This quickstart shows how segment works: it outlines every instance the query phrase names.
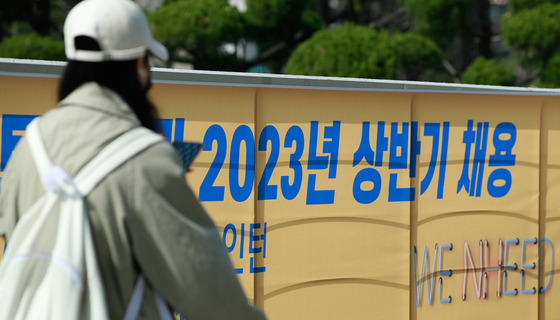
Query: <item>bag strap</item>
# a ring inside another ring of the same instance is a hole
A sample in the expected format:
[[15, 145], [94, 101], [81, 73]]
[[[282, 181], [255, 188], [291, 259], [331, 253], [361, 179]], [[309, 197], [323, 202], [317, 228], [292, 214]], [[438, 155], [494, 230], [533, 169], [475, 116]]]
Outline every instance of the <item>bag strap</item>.
[[123, 320], [135, 320], [140, 310], [141, 305], [143, 297], [145, 286], [145, 280], [143, 274], [140, 274], [135, 285], [131, 298], [129, 302]]
[[27, 127], [27, 135], [33, 157], [41, 178], [46, 189], [51, 189], [49, 179], [56, 179], [64, 182], [62, 186], [68, 186], [74, 188], [82, 196], [87, 195], [102, 180], [110, 173], [129, 159], [157, 142], [163, 141], [163, 137], [143, 127], [138, 127], [130, 130], [120, 136], [113, 141], [83, 167], [72, 180], [58, 167], [54, 166], [46, 150], [38, 128], [39, 118], [35, 118]]
[[52, 162], [48, 154], [42, 141], [38, 127], [39, 117], [37, 117], [27, 126], [26, 131], [26, 136], [31, 152], [33, 158], [40, 176], [42, 181], [46, 175], [49, 168], [53, 167]]
[[[143, 127], [138, 127], [130, 130], [115, 139], [84, 166], [72, 180], [60, 167], [54, 166], [46, 150], [39, 131], [38, 125], [40, 117], [37, 117], [28, 125], [26, 134], [32, 155], [45, 189], [53, 191], [61, 187], [66, 194], [74, 194], [82, 198], [95, 188], [95, 186], [114, 170], [132, 157], [156, 143], [163, 141], [163, 137]], [[133, 294], [125, 312], [125, 320], [136, 319], [140, 310], [145, 286], [145, 277], [141, 273], [134, 288]], [[160, 319], [172, 320], [164, 299], [154, 288], [153, 290]], [[94, 250], [91, 242], [85, 241], [86, 258], [95, 263]], [[86, 228], [86, 238], [91, 238], [90, 229]], [[53, 184], [50, 180], [57, 180]]]
[[[124, 320], [136, 320], [140, 310], [144, 292], [146, 284], [145, 278], [143, 274], [140, 274], [138, 278], [132, 295], [125, 313]], [[161, 320], [174, 320], [168, 308], [164, 298], [161, 295], [154, 287], [152, 291], [160, 319]]]
[[78, 173], [75, 177], [74, 181], [82, 195], [86, 195], [107, 175], [132, 157], [156, 143], [163, 141], [163, 137], [144, 127], [138, 127], [128, 131], [117, 138], [106, 147], [97, 155], [83, 168]]

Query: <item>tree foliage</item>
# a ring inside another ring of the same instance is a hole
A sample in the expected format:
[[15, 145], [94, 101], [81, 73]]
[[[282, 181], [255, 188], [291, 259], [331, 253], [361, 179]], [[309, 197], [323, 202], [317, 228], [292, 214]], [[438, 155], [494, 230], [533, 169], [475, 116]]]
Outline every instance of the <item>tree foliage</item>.
[[404, 4], [408, 7], [410, 13], [414, 20], [417, 32], [424, 34], [433, 39], [438, 39], [442, 44], [447, 43], [452, 40], [460, 28], [463, 17], [470, 3], [470, 0], [404, 0]]
[[508, 45], [519, 53], [525, 62], [538, 66], [543, 63], [553, 55], [560, 47], [560, 25], [557, 18], [560, 17], [560, 4], [555, 4], [547, 3], [533, 8], [527, 9], [506, 19], [502, 27], [502, 34]]
[[286, 72], [291, 74], [369, 78], [394, 79], [398, 78], [399, 72], [409, 73], [414, 69], [424, 67], [436, 67], [441, 64], [442, 54], [438, 47], [429, 39], [417, 34], [398, 34], [392, 35], [385, 31], [377, 31], [363, 26], [347, 23], [342, 26], [322, 30], [296, 48], [288, 61]]
[[[549, 68], [549, 62], [552, 57], [560, 51], [560, 25], [557, 20], [560, 15], [560, 4], [551, 3], [555, 1], [547, 1], [534, 7], [529, 7], [533, 2], [527, 0], [523, 1], [516, 2], [517, 13], [507, 16], [502, 25], [502, 35], [508, 46], [512, 48], [522, 68], [526, 70], [527, 76], [523, 79], [518, 79], [518, 84], [524, 85], [532, 83], [536, 81], [543, 70]], [[548, 71], [549, 74], [554, 71]]]
[[[234, 7], [229, 5], [227, 0], [166, 0], [159, 9], [149, 15], [155, 37], [163, 41], [173, 54], [174, 61], [190, 62], [196, 69], [217, 70], [244, 71], [254, 64], [276, 60], [281, 62], [275, 69], [278, 71], [289, 54], [301, 39], [308, 37], [316, 30], [322, 27], [322, 21], [317, 13], [313, 11], [315, 0], [247, 0], [247, 10], [243, 15]], [[250, 61], [240, 60], [235, 52], [224, 50], [224, 44], [228, 44], [230, 48], [235, 48], [247, 41], [256, 41], [261, 53], [267, 53]]]
[[515, 84], [515, 77], [512, 71], [505, 64], [492, 59], [487, 59], [483, 57], [479, 57], [468, 67], [462, 75], [462, 83], [474, 84], [493, 85], [510, 86]]
[[348, 23], [342, 26], [322, 30], [296, 48], [287, 64], [286, 72], [290, 74], [349, 77], [390, 79], [396, 77], [397, 61], [388, 34], [383, 32], [377, 32], [369, 28]]
[[445, 53], [449, 73], [455, 78], [462, 73], [470, 63], [479, 56], [491, 57], [493, 53], [491, 48], [492, 28], [489, 14], [490, 8], [489, 0], [403, 0], [404, 4], [409, 11], [414, 23], [414, 30], [430, 38], [439, 45]]
[[[314, 31], [322, 26], [322, 22], [315, 9], [315, 0], [247, 0], [247, 9], [246, 16], [248, 21], [258, 27], [273, 30], [284, 31], [285, 35], [280, 35], [289, 37], [293, 35], [293, 31], [302, 30], [310, 30]], [[292, 32], [285, 32], [291, 30]]]
[[28, 59], [56, 60], [61, 61], [65, 60], [64, 44], [62, 40], [58, 40], [48, 37], [39, 35], [35, 33], [31, 33], [5, 38], [0, 44], [0, 57]]
[[64, 19], [68, 12], [80, 0], [60, 0], [56, 1], [46, 0], [19, 0], [17, 1], [0, 1], [0, 57], [28, 59], [57, 60], [65, 60], [64, 47], [62, 37], [62, 28]]
[[257, 42], [261, 55], [254, 60], [252, 64], [265, 62], [269, 65], [269, 69], [275, 72], [279, 72], [285, 63], [291, 53], [299, 43], [310, 37], [313, 33], [319, 30], [324, 26], [324, 22], [316, 11], [316, 0], [246, 0], [247, 8], [245, 15], [247, 23], [247, 39]]
[[556, 53], [548, 62], [548, 65], [546, 69], [544, 69], [540, 75], [537, 85], [538, 87], [553, 88], [560, 88], [560, 53]]
[[[495, 19], [490, 25], [490, 0], [246, 0], [246, 12], [240, 12], [225, 0], [163, 0], [162, 5], [154, 11], [147, 12], [155, 37], [167, 46], [171, 54], [170, 67], [175, 62], [188, 62], [196, 69], [234, 71], [256, 70], [278, 73], [285, 72], [301, 74], [415, 80], [470, 82], [485, 84], [511, 84], [511, 70], [516, 70], [516, 85], [558, 86], [560, 55], [560, 25], [556, 21], [560, 14], [560, 0], [508, 0], [508, 10], [498, 26]], [[62, 41], [62, 26], [67, 13], [79, 0], [20, 0], [13, 2], [0, 2], [0, 55], [4, 57], [63, 60]], [[500, 34], [508, 50], [492, 51], [490, 39]]]
[[405, 76], [402, 79], [417, 80], [421, 73], [427, 69], [441, 69], [443, 58], [443, 53], [439, 47], [429, 38], [413, 32], [408, 32], [406, 33], [396, 33], [393, 37], [394, 46], [399, 64], [400, 74]]
[[[190, 62], [198, 69], [229, 70], [234, 70], [239, 63], [235, 53], [225, 51], [221, 46], [228, 42], [236, 42], [242, 37], [243, 29], [243, 23], [241, 15], [235, 7], [230, 6], [226, 0], [167, 0], [161, 8], [149, 14], [149, 18], [155, 38], [163, 42], [170, 51], [174, 60]], [[182, 54], [181, 50], [187, 51]]]
[[524, 10], [531, 9], [536, 7], [542, 4], [551, 3], [560, 3], [560, 1], [558, 0], [509, 0], [508, 3], [510, 11], [512, 14], [516, 14]]
[[50, 5], [49, 0], [20, 0], [16, 1], [0, 1], [0, 39], [2, 39], [9, 29], [12, 23], [18, 21], [25, 21], [33, 28], [35, 32], [43, 35], [47, 35], [51, 26], [50, 15]]

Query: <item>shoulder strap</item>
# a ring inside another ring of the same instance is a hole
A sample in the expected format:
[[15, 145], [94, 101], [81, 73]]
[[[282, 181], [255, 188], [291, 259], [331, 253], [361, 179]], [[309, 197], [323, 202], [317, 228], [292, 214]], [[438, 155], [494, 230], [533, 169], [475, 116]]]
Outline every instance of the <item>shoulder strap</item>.
[[[71, 188], [70, 192], [63, 190], [67, 193], [73, 193], [77, 192], [80, 198], [86, 196], [101, 181], [110, 173], [129, 159], [157, 142], [163, 141], [163, 137], [143, 127], [135, 128], [121, 135], [108, 145], [84, 166], [72, 180], [60, 167], [54, 166], [46, 150], [38, 128], [39, 118], [35, 118], [28, 126], [26, 135], [37, 168], [46, 190], [53, 190], [49, 185], [49, 179], [53, 178], [63, 181], [57, 181], [62, 187], [66, 186]], [[139, 312], [145, 285], [144, 275], [140, 275], [125, 314], [125, 319], [136, 319]], [[161, 319], [167, 319], [172, 320], [164, 300], [154, 288], [155, 299]], [[91, 264], [96, 262], [95, 253], [92, 241], [84, 241], [85, 258]], [[91, 231], [86, 217], [87, 226], [84, 230], [86, 240], [91, 238]], [[88, 272], [88, 277], [101, 277], [98, 275], [92, 275]], [[104, 289], [95, 287], [98, 291]], [[95, 285], [96, 281], [89, 283]]]
[[27, 126], [26, 131], [26, 135], [33, 158], [40, 176], [41, 180], [43, 180], [49, 168], [53, 166], [52, 162], [46, 150], [41, 138], [38, 127], [39, 117], [37, 117]]
[[[135, 286], [132, 295], [125, 313], [124, 320], [135, 320], [140, 310], [146, 283], [145, 279], [143, 274], [140, 274], [138, 278]], [[165, 301], [165, 300], [157, 290], [153, 287], [152, 291], [158, 312], [160, 320], [173, 320], [173, 318]]]
[[107, 146], [84, 167], [80, 171], [76, 176], [74, 181], [82, 195], [86, 195], [108, 174], [134, 156], [155, 143], [163, 141], [163, 137], [143, 127], [137, 127], [121, 135]]
[[[134, 156], [152, 145], [163, 140], [161, 136], [143, 127], [138, 127], [128, 131], [117, 138], [107, 146], [80, 170], [73, 180], [74, 185], [82, 196], [86, 195], [106, 176], [115, 169]], [[53, 168], [53, 164], [46, 151], [38, 128], [39, 118], [35, 118], [27, 127], [27, 136], [35, 163], [37, 167], [42, 180], [45, 182], [48, 171]]]

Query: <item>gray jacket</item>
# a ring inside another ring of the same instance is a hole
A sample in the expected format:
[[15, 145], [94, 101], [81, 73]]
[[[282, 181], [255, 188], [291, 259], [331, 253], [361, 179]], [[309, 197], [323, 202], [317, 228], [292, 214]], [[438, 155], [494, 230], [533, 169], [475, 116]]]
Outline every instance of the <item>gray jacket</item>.
[[[157, 143], [113, 172], [91, 192], [87, 199], [92, 230], [106, 294], [111, 319], [122, 319], [139, 272], [144, 273], [149, 284], [157, 289], [174, 309], [187, 319], [265, 319], [262, 310], [249, 305], [213, 222], [205, 212], [186, 183], [183, 168], [173, 147], [167, 143]], [[132, 110], [117, 94], [94, 83], [88, 83], [73, 92], [54, 109], [44, 115], [40, 123], [40, 131], [51, 159], [72, 176], [106, 145], [121, 134], [140, 124]], [[20, 217], [44, 192], [24, 136], [13, 152], [1, 183], [0, 204], [0, 234], [5, 234], [8, 243], [15, 225]], [[157, 319], [157, 308], [152, 297], [152, 291], [147, 288], [140, 314], [140, 319]]]

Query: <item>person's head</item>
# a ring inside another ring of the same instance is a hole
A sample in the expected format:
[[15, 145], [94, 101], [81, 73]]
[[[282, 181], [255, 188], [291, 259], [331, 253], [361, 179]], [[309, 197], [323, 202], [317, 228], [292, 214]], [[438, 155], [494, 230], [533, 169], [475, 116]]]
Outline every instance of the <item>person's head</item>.
[[127, 102], [138, 117], [144, 127], [155, 129], [155, 122], [156, 110], [146, 97], [146, 93], [151, 88], [150, 67], [148, 57], [149, 52], [162, 61], [167, 61], [168, 53], [164, 46], [153, 39], [146, 17], [140, 8], [132, 0], [84, 0], [74, 7], [67, 16], [64, 27], [65, 50], [68, 61], [59, 88], [59, 102], [84, 83], [93, 81], [116, 92]]

